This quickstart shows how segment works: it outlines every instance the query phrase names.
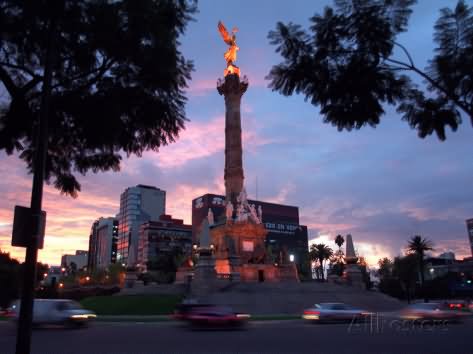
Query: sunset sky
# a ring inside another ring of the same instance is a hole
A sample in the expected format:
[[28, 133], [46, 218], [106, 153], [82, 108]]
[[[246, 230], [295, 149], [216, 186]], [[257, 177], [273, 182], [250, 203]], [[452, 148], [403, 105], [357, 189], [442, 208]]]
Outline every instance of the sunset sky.
[[[447, 141], [441, 142], [434, 136], [421, 140], [390, 106], [379, 127], [339, 133], [332, 125], [323, 124], [318, 109], [299, 96], [285, 97], [268, 89], [265, 78], [273, 65], [282, 61], [267, 40], [267, 33], [273, 29], [278, 21], [299, 23], [307, 27], [309, 18], [332, 1], [295, 0], [291, 1], [258, 0], [230, 1], [200, 0], [198, 13], [181, 40], [183, 53], [196, 64], [188, 91], [187, 116], [190, 120], [176, 143], [161, 149], [159, 153], [146, 153], [140, 158], [123, 159], [121, 172], [81, 175], [82, 192], [76, 200], [62, 195], [50, 185], [45, 188], [43, 209], [48, 212], [45, 247], [39, 254], [39, 259], [50, 264], [59, 264], [61, 255], [88, 248], [88, 237], [92, 221], [101, 216], [114, 216], [118, 211], [120, 194], [126, 187], [142, 184], [154, 185], [167, 191], [166, 212], [191, 223], [191, 199], [206, 193], [223, 193], [224, 139], [224, 100], [216, 91], [216, 80], [223, 75], [225, 64], [223, 56], [226, 47], [217, 30], [217, 21], [222, 20], [228, 28], [238, 26], [237, 41], [240, 49], [236, 63], [251, 84], [242, 101], [242, 121], [244, 152], [245, 183], [250, 199], [255, 198], [257, 178], [259, 200], [300, 206], [301, 224], [309, 225], [309, 239], [316, 239], [334, 247], [334, 235], [352, 233], [359, 254], [365, 256], [372, 265], [381, 257], [401, 254], [410, 236], [420, 234], [434, 241], [436, 253], [453, 250], [459, 258], [471, 255], [468, 246], [465, 219], [473, 217], [473, 129], [466, 118], [456, 133], [448, 131]], [[29, 205], [32, 179], [26, 172], [25, 164], [15, 156], [7, 156], [0, 151], [0, 248], [23, 260], [23, 249], [10, 247], [14, 205]], [[399, 37], [399, 41], [407, 47], [419, 67], [424, 67], [433, 50], [433, 26], [442, 6], [455, 6], [456, 0], [420, 0], [414, 9], [408, 32]]]

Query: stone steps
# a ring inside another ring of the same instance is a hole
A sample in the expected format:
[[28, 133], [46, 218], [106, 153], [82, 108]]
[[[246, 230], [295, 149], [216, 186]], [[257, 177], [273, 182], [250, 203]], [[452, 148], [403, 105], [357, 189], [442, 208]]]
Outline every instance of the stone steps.
[[363, 290], [347, 286], [325, 283], [309, 282], [311, 283], [293, 283], [289, 284], [281, 283], [242, 283], [236, 284], [222, 292], [216, 292], [205, 297], [202, 301], [216, 304], [232, 306], [236, 311], [247, 312], [253, 314], [297, 314], [319, 302], [342, 302], [371, 311], [383, 312], [388, 311], [394, 311], [401, 308], [405, 305], [398, 300], [377, 292]]

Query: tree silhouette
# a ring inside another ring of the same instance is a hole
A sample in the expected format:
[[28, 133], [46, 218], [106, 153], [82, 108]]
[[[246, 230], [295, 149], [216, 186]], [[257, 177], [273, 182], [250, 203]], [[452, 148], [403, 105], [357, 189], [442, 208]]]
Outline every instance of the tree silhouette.
[[324, 261], [330, 259], [333, 253], [333, 250], [329, 247], [324, 244], [312, 244], [310, 248], [309, 256], [312, 261], [318, 261], [320, 265], [321, 273], [321, 278], [324, 282], [325, 279], [324, 274]]
[[175, 140], [185, 121], [183, 88], [187, 85], [193, 66], [178, 50], [179, 39], [196, 8], [193, 1], [149, 0], [94, 1], [78, 0], [57, 0], [61, 13], [55, 16], [55, 28], [54, 53], [46, 52], [52, 14], [49, 0], [1, 0], [0, 5], [0, 81], [6, 93], [0, 112], [0, 149], [12, 155], [16, 150], [32, 172], [36, 136], [39, 119], [41, 92], [45, 77], [44, 63], [47, 54], [52, 56], [52, 92], [49, 101], [49, 128], [47, 134], [49, 138], [45, 180], [51, 180], [63, 192], [76, 196], [81, 187], [73, 174], [112, 170], [118, 172], [122, 154], [140, 156], [144, 150], [154, 150]]
[[[460, 0], [453, 10], [444, 7], [434, 29], [434, 39], [436, 43], [435, 55], [424, 70], [416, 66], [410, 52], [396, 39], [400, 33], [407, 31], [408, 21], [415, 0], [335, 0], [335, 7], [326, 7], [323, 14], [315, 14], [311, 19], [310, 31], [303, 30], [300, 25], [278, 23], [275, 31], [269, 33], [270, 42], [283, 57], [283, 62], [273, 67], [268, 75], [271, 89], [284, 95], [301, 94], [315, 106], [319, 106], [324, 122], [333, 124], [340, 130], [358, 129], [366, 125], [374, 127], [378, 124], [387, 104], [396, 106], [403, 119], [416, 130], [421, 138], [436, 133], [440, 140], [446, 140], [445, 127], [449, 126], [455, 132], [461, 121], [460, 110], [469, 117], [473, 125], [473, 8]], [[423, 80], [424, 90], [420, 89], [405, 73]], [[399, 53], [404, 56], [404, 60], [399, 58]]]
[[335, 242], [339, 248], [339, 251], [344, 243], [344, 239], [343, 236], [339, 234], [339, 235], [336, 236], [335, 241]]
[[417, 259], [418, 269], [420, 274], [421, 280], [421, 287], [424, 283], [424, 260], [425, 252], [433, 250], [433, 244], [430, 240], [423, 238], [419, 235], [415, 235], [408, 241], [407, 250], [411, 253], [415, 255]]

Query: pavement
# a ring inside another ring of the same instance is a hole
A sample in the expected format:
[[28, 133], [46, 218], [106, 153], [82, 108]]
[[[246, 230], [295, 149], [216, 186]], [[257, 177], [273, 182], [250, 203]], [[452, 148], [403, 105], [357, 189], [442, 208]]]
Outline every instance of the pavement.
[[[359, 324], [314, 324], [299, 320], [277, 321], [260, 321], [252, 322], [243, 330], [195, 331], [172, 322], [145, 323], [135, 322], [117, 322], [113, 323], [97, 322], [87, 329], [68, 330], [60, 328], [52, 328], [33, 330], [32, 354], [53, 353], [118, 353], [122, 354], [135, 353], [312, 353], [444, 353], [472, 353], [471, 336], [473, 324], [470, 320], [462, 324], [449, 325], [413, 326], [409, 323], [403, 323], [386, 318], [380, 318], [375, 323]], [[15, 330], [10, 322], [2, 322], [0, 326], [0, 353], [5, 354], [13, 353], [15, 345]]]

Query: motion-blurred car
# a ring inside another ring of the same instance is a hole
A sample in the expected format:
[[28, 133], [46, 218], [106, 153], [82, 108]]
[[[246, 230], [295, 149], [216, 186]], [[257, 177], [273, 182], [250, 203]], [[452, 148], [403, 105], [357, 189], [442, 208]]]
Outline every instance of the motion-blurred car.
[[[69, 327], [80, 327], [87, 326], [91, 320], [95, 319], [96, 315], [91, 311], [85, 309], [77, 302], [65, 299], [34, 299], [33, 324], [36, 326], [50, 324], [54, 324], [63, 325]], [[16, 301], [13, 305], [12, 308], [14, 312], [14, 319], [18, 320], [20, 309], [20, 301]]]
[[194, 310], [206, 308], [211, 308], [215, 306], [213, 305], [208, 304], [188, 303], [182, 303], [184, 304], [177, 305], [174, 311], [173, 315], [171, 315], [172, 319], [180, 321], [185, 321], [189, 318], [188, 317]]
[[402, 319], [415, 320], [437, 320], [460, 321], [464, 318], [466, 314], [462, 312], [456, 310], [452, 310], [447, 306], [441, 303], [435, 302], [429, 302], [427, 303], [418, 303], [412, 304], [400, 311], [400, 316]]
[[470, 311], [469, 303], [467, 301], [461, 300], [449, 300], [448, 302], [447, 300], [447, 305], [450, 310], [465, 311]]
[[320, 303], [311, 308], [305, 310], [302, 317], [303, 319], [315, 322], [347, 321], [360, 320], [364, 320], [368, 318], [372, 313], [352, 306], [347, 304], [341, 303]]
[[9, 318], [14, 317], [14, 312], [11, 308], [7, 308], [5, 309], [0, 309], [0, 318]]
[[187, 313], [185, 319], [191, 327], [203, 328], [232, 328], [244, 326], [250, 318], [249, 314], [238, 313], [233, 311], [230, 307], [218, 306], [198, 306], [191, 309], [188, 314]]

